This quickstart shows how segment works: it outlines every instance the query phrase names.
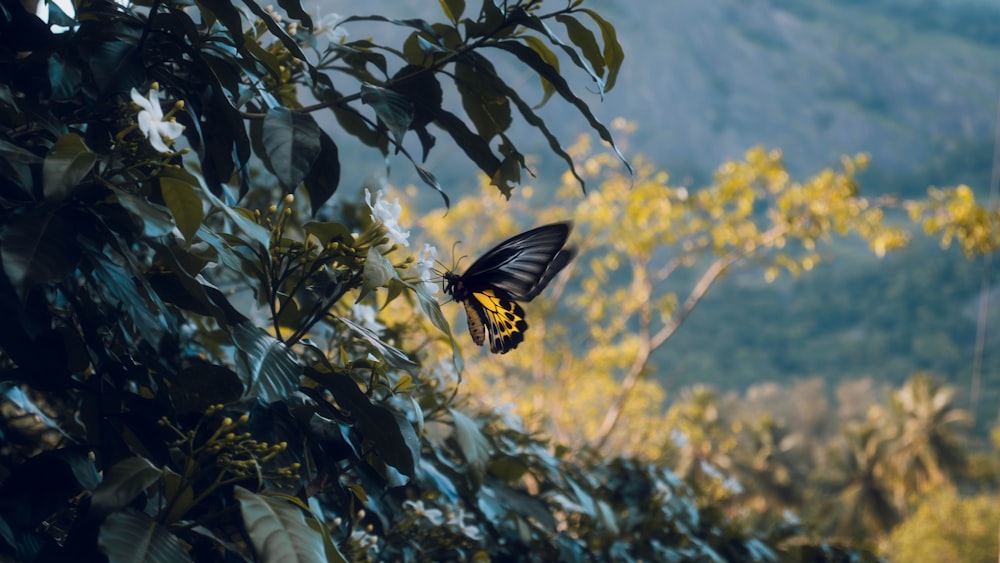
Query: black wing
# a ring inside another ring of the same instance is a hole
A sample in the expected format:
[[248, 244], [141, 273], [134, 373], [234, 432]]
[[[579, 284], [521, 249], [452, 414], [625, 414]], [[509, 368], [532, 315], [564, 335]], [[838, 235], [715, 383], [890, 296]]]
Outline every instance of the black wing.
[[539, 294], [551, 280], [576, 254], [573, 248], [564, 249], [572, 224], [565, 222], [541, 226], [510, 238], [499, 244], [473, 263], [461, 277], [468, 290], [475, 291], [488, 287], [502, 290], [513, 300], [529, 301]]

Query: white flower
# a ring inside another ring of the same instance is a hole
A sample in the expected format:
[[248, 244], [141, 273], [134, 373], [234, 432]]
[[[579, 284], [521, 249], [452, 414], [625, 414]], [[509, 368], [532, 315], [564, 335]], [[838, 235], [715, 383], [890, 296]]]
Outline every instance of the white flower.
[[460, 507], [457, 512], [451, 514], [446, 524], [453, 529], [458, 532], [475, 541], [478, 541], [481, 537], [480, 531], [478, 527], [471, 525], [465, 525], [464, 520], [464, 512]]
[[403, 230], [399, 223], [399, 218], [402, 212], [402, 208], [397, 197], [390, 203], [383, 198], [383, 191], [379, 190], [373, 199], [371, 192], [366, 187], [365, 191], [366, 201], [372, 212], [371, 217], [372, 221], [382, 223], [387, 230], [390, 240], [402, 246], [409, 246], [408, 238], [410, 234], [408, 230]]
[[420, 280], [420, 284], [429, 295], [433, 296], [438, 292], [439, 288], [438, 284], [432, 281], [435, 260], [437, 259], [438, 251], [435, 246], [425, 243], [423, 249], [417, 259], [417, 261], [413, 267]]
[[444, 521], [443, 511], [433, 508], [427, 508], [425, 509], [422, 501], [412, 501], [408, 500], [403, 502], [403, 507], [411, 509], [416, 515], [427, 519], [433, 526], [440, 526]]
[[137, 123], [140, 130], [149, 140], [155, 150], [165, 153], [172, 151], [168, 145], [181, 135], [184, 126], [172, 121], [163, 121], [164, 116], [155, 90], [149, 90], [148, 99], [140, 95], [134, 87], [131, 91], [132, 101], [141, 108], [137, 116]]
[[313, 18], [314, 27], [312, 31], [314, 42], [313, 46], [318, 52], [322, 53], [326, 51], [331, 43], [343, 44], [347, 40], [348, 32], [342, 28], [338, 27], [339, 22], [344, 18], [335, 13], [331, 13], [321, 16], [317, 16]]
[[383, 324], [379, 323], [376, 318], [376, 311], [374, 307], [366, 304], [355, 304], [352, 308], [352, 314], [361, 326], [377, 334], [386, 328]]

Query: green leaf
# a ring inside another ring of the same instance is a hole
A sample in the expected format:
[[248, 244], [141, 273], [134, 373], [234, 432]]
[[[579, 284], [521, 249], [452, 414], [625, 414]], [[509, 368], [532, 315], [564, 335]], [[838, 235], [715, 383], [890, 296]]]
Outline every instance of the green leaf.
[[203, 194], [207, 197], [214, 207], [224, 213], [242, 233], [245, 237], [240, 237], [240, 240], [246, 243], [256, 243], [255, 251], [258, 252], [268, 249], [270, 244], [270, 233], [268, 229], [263, 226], [258, 224], [239, 212], [238, 208], [234, 208], [226, 204], [212, 193], [208, 190], [203, 190]]
[[96, 155], [89, 150], [80, 136], [74, 133], [68, 133], [57, 140], [45, 158], [42, 169], [43, 175], [43, 191], [47, 199], [61, 199], [68, 195], [88, 174], [96, 161]]
[[233, 327], [233, 341], [237, 349], [235, 366], [237, 373], [247, 388], [246, 397], [259, 398], [268, 403], [288, 398], [298, 389], [302, 369], [295, 355], [286, 345], [253, 324], [246, 322]]
[[[602, 97], [605, 90], [604, 81], [579, 55], [573, 47], [565, 44], [556, 34], [551, 31], [541, 18], [528, 12], [522, 8], [518, 8], [513, 13], [513, 21], [539, 32], [543, 34], [555, 45], [561, 48], [574, 63], [577, 66], [585, 71], [598, 85], [598, 89]], [[539, 56], [548, 61], [548, 57], [539, 52]], [[529, 36], [523, 37], [529, 45], [531, 43], [527, 40]], [[545, 76], [539, 72], [540, 75]]]
[[77, 268], [81, 257], [81, 251], [75, 240], [76, 234], [70, 226], [70, 222], [61, 217], [57, 213], [45, 208], [36, 208], [14, 217], [2, 227], [0, 245], [4, 271], [19, 296], [23, 299], [34, 286], [61, 281]]
[[389, 409], [372, 403], [350, 376], [342, 373], [325, 373], [306, 366], [306, 376], [326, 387], [332, 394], [337, 404], [350, 413], [363, 437], [374, 446], [375, 453], [385, 462], [406, 476], [411, 478], [415, 475], [416, 463], [420, 456], [420, 441], [409, 422], [402, 415], [398, 417]]
[[112, 563], [129, 563], [140, 561], [147, 563], [172, 563], [193, 561], [177, 537], [147, 515], [131, 509], [109, 515], [102, 524], [98, 537], [98, 545]]
[[389, 366], [399, 369], [412, 370], [419, 366], [405, 352], [383, 341], [375, 332], [356, 323], [344, 317], [335, 317], [352, 331], [359, 336], [380, 355]]
[[304, 11], [298, 0], [278, 0], [278, 4], [286, 11], [289, 16], [302, 22], [306, 27], [311, 28], [313, 27], [313, 23], [309, 14]]
[[247, 535], [253, 545], [258, 560], [291, 563], [326, 562], [325, 552], [322, 537], [317, 531], [309, 527], [301, 510], [292, 504], [284, 500], [256, 494], [240, 486], [235, 486], [234, 495], [239, 504]]
[[439, 2], [445, 15], [452, 23], [457, 24], [464, 12], [466, 6], [465, 4], [465, 0], [439, 0]]
[[353, 236], [350, 230], [344, 224], [337, 222], [326, 222], [310, 221], [303, 224], [303, 230], [307, 233], [317, 238], [322, 247], [332, 242], [342, 242], [346, 241], [353, 242]]
[[120, 461], [104, 472], [104, 479], [93, 492], [91, 499], [90, 514], [98, 518], [122, 509], [129, 505], [137, 496], [156, 482], [161, 477], [162, 471], [150, 463], [147, 459], [140, 457], [129, 457]]
[[486, 466], [490, 459], [490, 445], [474, 421], [456, 409], [448, 409], [453, 418], [455, 437], [465, 459], [473, 471], [473, 475], [477, 483], [481, 482], [485, 472]]
[[298, 186], [308, 174], [321, 150], [320, 127], [312, 116], [306, 113], [290, 110], [284, 107], [275, 107], [268, 110], [263, 122], [262, 141], [270, 168], [286, 190], [291, 190]]
[[232, 403], [240, 399], [244, 392], [244, 385], [236, 373], [224, 366], [198, 361], [178, 372], [172, 379], [173, 384], [170, 389], [170, 396], [176, 411], [181, 414], [190, 413], [202, 413], [211, 405]]
[[520, 60], [551, 82], [560, 96], [573, 105], [587, 121], [590, 126], [599, 136], [603, 140], [608, 143], [631, 174], [633, 171], [631, 166], [620, 152], [609, 130], [594, 115], [585, 102], [574, 94], [565, 79], [547, 63], [533, 50], [515, 41], [506, 41], [494, 45], [500, 48], [512, 53]]
[[101, 93], [124, 92], [134, 85], [143, 83], [147, 76], [140, 57], [134, 45], [124, 41], [115, 40], [101, 42], [96, 45], [92, 52], [87, 53], [87, 59], [92, 77]]
[[338, 148], [332, 139], [325, 131], [321, 131], [319, 139], [320, 143], [320, 149], [319, 154], [303, 181], [307, 193], [309, 197], [312, 214], [315, 217], [321, 207], [333, 196], [339, 185], [341, 167]]
[[472, 132], [462, 119], [447, 111], [443, 110], [438, 113], [435, 124], [446, 131], [452, 138], [460, 149], [488, 176], [492, 177], [500, 166], [500, 162], [492, 151], [489, 144], [483, 137]]
[[605, 80], [604, 92], [610, 91], [614, 87], [622, 64], [624, 59], [624, 51], [617, 38], [617, 33], [614, 27], [605, 19], [591, 9], [582, 9], [581, 11], [589, 15], [597, 24], [601, 31], [604, 46], [603, 53], [605, 65], [608, 70]]
[[581, 23], [575, 18], [569, 15], [559, 15], [555, 18], [566, 27], [569, 38], [580, 50], [593, 69], [599, 76], [603, 76], [605, 71], [605, 60], [593, 32]]
[[410, 129], [416, 129], [424, 126], [432, 122], [441, 110], [443, 99], [443, 90], [437, 79], [429, 69], [415, 65], [406, 65], [393, 76], [393, 83], [390, 89], [405, 96], [413, 106], [413, 119], [409, 126]]
[[454, 366], [458, 375], [462, 373], [464, 363], [458, 343], [454, 337], [449, 325], [440, 308], [440, 305], [436, 299], [425, 291], [420, 284], [410, 286], [417, 296], [419, 305], [421, 310], [428, 318], [434, 326], [447, 336], [452, 346]]
[[[559, 60], [557, 55], [542, 42], [539, 38], [532, 36], [524, 36], [522, 39], [528, 47], [535, 51], [542, 60], [552, 68], [555, 73], [559, 73]], [[547, 102], [556, 91], [555, 87], [539, 72], [539, 77], [543, 90], [543, 99], [534, 108], [540, 108]]]
[[455, 83], [461, 96], [463, 108], [475, 126], [480, 136], [487, 141], [508, 129], [512, 122], [510, 103], [507, 97], [493, 85], [501, 81], [492, 67], [486, 67], [476, 64], [467, 64], [455, 63]]
[[405, 96], [397, 92], [384, 88], [365, 83], [361, 88], [361, 98], [362, 102], [373, 107], [378, 117], [389, 130], [393, 137], [397, 146], [401, 144], [403, 137], [413, 121], [414, 115], [414, 107], [410, 100]]
[[190, 245], [202, 223], [204, 212], [201, 199], [193, 186], [176, 178], [164, 176], [159, 179], [161, 194], [165, 203], [170, 210], [177, 226], [184, 238], [186, 243]]

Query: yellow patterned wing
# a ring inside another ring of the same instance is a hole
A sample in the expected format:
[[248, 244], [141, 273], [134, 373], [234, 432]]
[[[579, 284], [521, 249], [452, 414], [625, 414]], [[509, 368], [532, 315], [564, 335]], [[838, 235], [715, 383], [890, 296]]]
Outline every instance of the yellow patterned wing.
[[502, 354], [514, 349], [524, 340], [524, 333], [528, 326], [525, 320], [525, 313], [518, 303], [499, 295], [493, 290], [489, 289], [472, 293], [465, 303], [471, 337], [478, 346], [485, 342], [485, 332], [489, 334], [491, 352]]

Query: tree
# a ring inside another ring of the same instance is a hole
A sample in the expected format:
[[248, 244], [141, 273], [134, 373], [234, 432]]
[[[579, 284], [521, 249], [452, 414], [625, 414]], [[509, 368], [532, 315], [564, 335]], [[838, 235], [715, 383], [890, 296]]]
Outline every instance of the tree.
[[996, 497], [992, 495], [981, 495], [970, 497], [960, 496], [954, 487], [945, 486], [932, 492], [920, 501], [912, 515], [892, 532], [884, 555], [899, 562], [935, 560], [940, 561], [989, 562], [995, 560], [998, 548], [997, 530], [1000, 525], [1000, 516]]
[[[507, 132], [518, 114], [583, 183], [582, 173], [536, 110], [502, 79], [490, 56], [503, 53], [539, 76], [541, 98], [566, 102], [614, 150], [614, 140], [564, 78], [557, 61], [565, 57], [603, 92], [614, 85], [623, 57], [613, 26], [579, 1], [549, 11], [540, 1], [484, 3], [473, 16], [462, 1], [442, 1], [445, 21], [391, 20], [380, 15], [314, 19], [294, 0], [272, 10], [253, 1], [131, 4], [87, 0], [68, 15], [52, 3], [48, 25], [15, 2], [5, 2], [0, 23], [0, 310], [8, 320], [0, 333], [3, 411], [0, 505], [0, 553], [17, 560], [247, 560], [466, 559], [713, 558], [736, 553], [773, 560], [771, 548], [693, 504], [684, 486], [662, 469], [627, 460], [573, 460], [561, 449], [455, 397], [462, 357], [431, 355], [440, 344], [450, 352], [456, 347], [432, 292], [433, 249], [411, 255], [399, 204], [376, 192], [334, 219], [325, 204], [339, 187], [341, 150], [313, 115], [329, 111], [355, 143], [411, 161], [421, 179], [447, 199], [435, 175], [417, 163], [436, 147], [430, 124], [452, 139], [500, 192], [508, 197], [527, 164]], [[400, 27], [409, 33], [399, 46], [348, 37], [352, 25], [362, 22]], [[658, 498], [625, 494], [640, 478]], [[615, 514], [629, 514], [629, 527], [619, 527]], [[417, 324], [427, 317], [435, 333]]]
[[893, 478], [897, 505], [900, 511], [905, 511], [911, 496], [942, 487], [955, 484], [956, 478], [964, 468], [963, 430], [969, 426], [970, 420], [967, 412], [956, 407], [953, 400], [955, 391], [952, 387], [935, 383], [928, 373], [918, 373], [913, 376], [899, 389], [890, 395], [890, 414], [897, 428], [891, 454]]

